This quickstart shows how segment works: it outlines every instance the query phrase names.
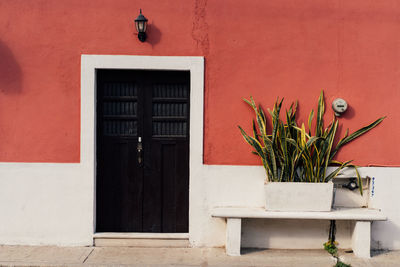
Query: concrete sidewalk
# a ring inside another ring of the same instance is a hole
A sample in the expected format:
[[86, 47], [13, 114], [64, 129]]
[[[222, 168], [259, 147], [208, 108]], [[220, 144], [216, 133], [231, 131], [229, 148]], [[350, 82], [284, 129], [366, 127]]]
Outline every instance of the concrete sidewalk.
[[[239, 257], [232, 257], [226, 256], [224, 248], [144, 248], [122, 247], [64, 247], [42, 246], [0, 246], [0, 266], [104, 266], [199, 266], [203, 267], [210, 266], [327, 266], [333, 266], [335, 262], [333, 258], [326, 252], [322, 250], [269, 250], [243, 249], [243, 255]], [[354, 267], [360, 266], [400, 266], [400, 251], [396, 251], [381, 253], [377, 253], [369, 260], [358, 259], [351, 253], [347, 253], [341, 250], [341, 257], [344, 262], [349, 263]]]

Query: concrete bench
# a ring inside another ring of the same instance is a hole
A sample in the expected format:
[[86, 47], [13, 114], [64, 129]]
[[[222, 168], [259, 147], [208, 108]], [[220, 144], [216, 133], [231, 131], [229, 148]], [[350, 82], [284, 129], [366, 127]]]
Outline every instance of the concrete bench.
[[226, 253], [231, 256], [240, 256], [241, 238], [241, 219], [243, 218], [278, 219], [307, 219], [330, 220], [350, 220], [355, 221], [355, 227], [352, 236], [352, 248], [355, 255], [361, 258], [370, 258], [371, 221], [382, 221], [387, 220], [387, 217], [378, 210], [363, 208], [336, 208], [328, 212], [287, 212], [267, 211], [261, 208], [244, 208], [226, 207], [224, 208], [214, 208], [211, 212], [212, 217], [226, 218], [227, 222], [226, 243]]

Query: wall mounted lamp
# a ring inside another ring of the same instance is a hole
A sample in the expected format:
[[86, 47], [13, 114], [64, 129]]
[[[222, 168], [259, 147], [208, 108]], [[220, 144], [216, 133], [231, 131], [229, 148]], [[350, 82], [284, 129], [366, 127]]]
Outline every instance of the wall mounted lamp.
[[142, 42], [144, 42], [146, 39], [146, 32], [148, 19], [144, 16], [142, 15], [142, 11], [140, 8], [140, 13], [138, 17], [135, 20], [135, 26], [138, 33], [138, 39]]

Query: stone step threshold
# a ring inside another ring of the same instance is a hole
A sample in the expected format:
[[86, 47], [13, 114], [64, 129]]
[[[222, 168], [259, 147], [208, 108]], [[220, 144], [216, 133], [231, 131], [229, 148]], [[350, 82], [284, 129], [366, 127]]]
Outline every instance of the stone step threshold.
[[151, 247], [158, 248], [156, 247], [173, 248], [185, 248], [189, 247], [189, 233], [112, 233], [109, 232], [105, 233], [94, 233], [94, 246], [99, 247]]

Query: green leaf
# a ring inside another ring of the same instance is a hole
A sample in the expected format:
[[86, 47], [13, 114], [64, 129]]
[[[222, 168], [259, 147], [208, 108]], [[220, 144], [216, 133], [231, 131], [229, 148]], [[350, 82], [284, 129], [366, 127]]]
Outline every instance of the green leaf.
[[265, 146], [266, 144], [266, 149], [270, 157], [270, 159], [272, 167], [272, 174], [274, 178], [277, 178], [278, 176], [278, 172], [277, 168], [275, 152], [273, 148], [273, 144], [271, 140], [267, 139], [263, 139], [266, 141]]
[[258, 140], [259, 142], [259, 138], [258, 137], [256, 125], [254, 120], [251, 122], [253, 122], [252, 125], [254, 138]]
[[321, 139], [320, 137], [312, 136], [313, 137], [309, 137], [307, 142], [306, 145], [308, 148], [312, 146], [317, 140]]
[[277, 133], [279, 123], [280, 117], [279, 119], [280, 110], [282, 105], [283, 99], [281, 100], [279, 104], [277, 104], [278, 102], [278, 98], [277, 101], [274, 106], [274, 108], [272, 114], [273, 114], [272, 117], [273, 128], [272, 133], [272, 142], [275, 143], [275, 141]]
[[324, 179], [325, 182], [327, 182], [336, 177], [342, 169], [348, 166], [352, 160], [348, 161], [347, 161], [343, 163], [336, 169], [325, 178]]
[[[336, 133], [338, 125], [338, 121], [336, 120], [330, 130], [327, 137], [328, 145], [326, 153], [325, 166], [323, 174], [323, 177], [325, 177], [326, 171], [328, 167], [329, 161], [330, 161], [331, 151]], [[323, 178], [324, 179], [323, 181], [325, 182], [325, 179]]]
[[374, 128], [382, 122], [386, 117], [387, 116], [385, 116], [378, 119], [366, 126], [360, 129], [346, 137], [340, 140], [333, 152], [333, 155], [335, 155], [340, 148], [346, 144], [352, 141], [358, 137], [364, 134]]
[[323, 118], [325, 110], [324, 101], [324, 95], [322, 90], [318, 100], [317, 120], [316, 123], [316, 136], [321, 136], [323, 129]]
[[311, 132], [312, 120], [314, 116], [314, 110], [311, 110], [308, 120], [309, 134], [311, 137]]
[[357, 183], [359, 187], [359, 191], [361, 196], [363, 195], [363, 187], [362, 180], [357, 167], [358, 167], [358, 166], [351, 164], [349, 164], [348, 167], [350, 167], [354, 168], [354, 169], [356, 173], [357, 179]]

